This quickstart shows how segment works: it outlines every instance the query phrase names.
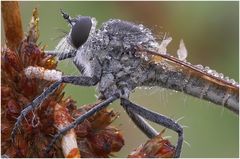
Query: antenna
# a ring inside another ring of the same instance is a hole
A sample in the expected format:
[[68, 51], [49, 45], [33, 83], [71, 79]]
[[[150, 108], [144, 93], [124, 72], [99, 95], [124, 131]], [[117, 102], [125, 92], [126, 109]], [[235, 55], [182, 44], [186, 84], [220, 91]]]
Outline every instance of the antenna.
[[62, 17], [66, 20], [67, 20], [68, 23], [73, 26], [71, 19], [71, 17], [61, 9], [60, 10], [60, 11], [62, 15]]

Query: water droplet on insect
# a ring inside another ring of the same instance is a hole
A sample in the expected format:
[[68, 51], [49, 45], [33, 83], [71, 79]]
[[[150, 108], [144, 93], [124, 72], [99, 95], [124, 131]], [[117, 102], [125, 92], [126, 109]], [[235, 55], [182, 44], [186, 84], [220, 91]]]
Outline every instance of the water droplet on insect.
[[224, 77], [225, 76], [221, 73], [219, 73], [219, 78], [223, 79]]
[[146, 56], [144, 57], [145, 61], [149, 61], [149, 58]]
[[219, 74], [215, 71], [217, 70], [212, 70], [212, 75], [216, 77], [219, 77]]
[[229, 77], [227, 75], [225, 78], [226, 81], [229, 81]]
[[207, 66], [203, 69], [207, 72], [207, 71], [211, 69]]
[[232, 82], [230, 83], [235, 84], [236, 83], [234, 79], [230, 79], [229, 82]]
[[213, 71], [210, 69], [209, 70], [208, 68], [207, 73], [212, 74]]
[[144, 28], [144, 27], [141, 23], [139, 26], [140, 30], [143, 30]]
[[204, 67], [201, 65], [199, 64], [194, 66], [198, 67], [197, 68], [202, 70]]
[[110, 56], [106, 56], [106, 59], [111, 60], [112, 57]]
[[179, 49], [177, 51], [178, 59], [182, 61], [186, 61], [186, 60], [188, 53], [184, 43], [182, 39], [180, 40]]
[[135, 57], [141, 57], [141, 53], [139, 52], [137, 52], [133, 55], [135, 55]]
[[126, 50], [127, 49], [131, 48], [131, 45], [129, 43], [125, 42], [124, 44], [123, 42], [123, 46]]

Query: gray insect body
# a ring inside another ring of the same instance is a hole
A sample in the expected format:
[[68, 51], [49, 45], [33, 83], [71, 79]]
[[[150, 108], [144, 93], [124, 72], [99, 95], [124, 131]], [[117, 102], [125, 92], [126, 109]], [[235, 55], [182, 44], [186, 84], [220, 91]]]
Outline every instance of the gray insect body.
[[124, 91], [124, 95], [128, 97], [130, 92], [136, 87], [140, 85], [145, 79], [144, 75], [149, 70], [142, 65], [145, 61], [141, 58], [135, 56], [135, 46], [140, 45], [144, 47], [152, 50], [157, 49], [158, 44], [152, 34], [150, 30], [146, 28], [141, 25], [136, 25], [132, 23], [120, 20], [112, 19], [103, 24], [101, 28], [92, 33], [86, 43], [81, 47], [77, 51], [76, 55], [73, 60], [74, 63], [84, 76], [95, 76], [99, 79], [98, 86], [98, 90], [104, 98], [107, 98], [119, 91]]
[[[181, 70], [162, 60], [156, 63], [151, 63], [151, 56], [147, 55], [137, 49], [137, 45], [146, 50], [151, 50], [158, 54], [162, 44], [168, 41], [162, 41], [158, 43], [150, 30], [142, 25], [137, 25], [130, 22], [114, 19], [107, 21], [97, 30], [95, 30], [96, 26], [96, 20], [92, 19], [93, 24], [88, 39], [82, 46], [77, 49], [76, 54], [73, 61], [77, 68], [79, 69], [83, 76], [94, 77], [97, 79], [96, 83], [98, 83], [97, 88], [100, 93], [100, 97], [104, 99], [110, 97], [117, 92], [121, 92], [122, 96], [129, 98], [129, 93], [135, 88], [139, 86], [158, 86], [183, 92], [196, 97], [207, 100], [220, 105], [224, 105], [235, 112], [238, 112], [238, 95], [234, 92], [230, 91], [223, 87], [219, 87], [219, 85], [190, 72]], [[70, 32], [67, 39], [71, 39], [72, 31]], [[71, 44], [71, 40], [67, 41]], [[166, 46], [162, 48], [166, 50]], [[165, 54], [161, 52], [161, 56]]]

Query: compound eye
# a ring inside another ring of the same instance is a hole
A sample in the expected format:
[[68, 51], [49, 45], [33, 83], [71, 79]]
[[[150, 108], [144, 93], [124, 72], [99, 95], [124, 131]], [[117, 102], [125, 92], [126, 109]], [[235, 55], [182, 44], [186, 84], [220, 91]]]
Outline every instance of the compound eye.
[[86, 42], [89, 36], [90, 31], [92, 26], [92, 22], [90, 18], [91, 17], [82, 17], [78, 18], [75, 22], [75, 23], [72, 27], [71, 34], [70, 32], [71, 42], [75, 48], [78, 48]]

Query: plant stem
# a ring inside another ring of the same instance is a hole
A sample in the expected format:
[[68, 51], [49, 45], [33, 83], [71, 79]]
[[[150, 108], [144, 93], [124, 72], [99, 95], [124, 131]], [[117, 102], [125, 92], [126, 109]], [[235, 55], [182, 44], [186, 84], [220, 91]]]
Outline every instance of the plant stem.
[[22, 40], [24, 36], [23, 31], [21, 17], [19, 5], [17, 1], [4, 1], [6, 2], [1, 2], [2, 4], [1, 3], [2, 16], [4, 25], [5, 37], [6, 38], [5, 40], [8, 47], [9, 48], [14, 51], [17, 49]]

